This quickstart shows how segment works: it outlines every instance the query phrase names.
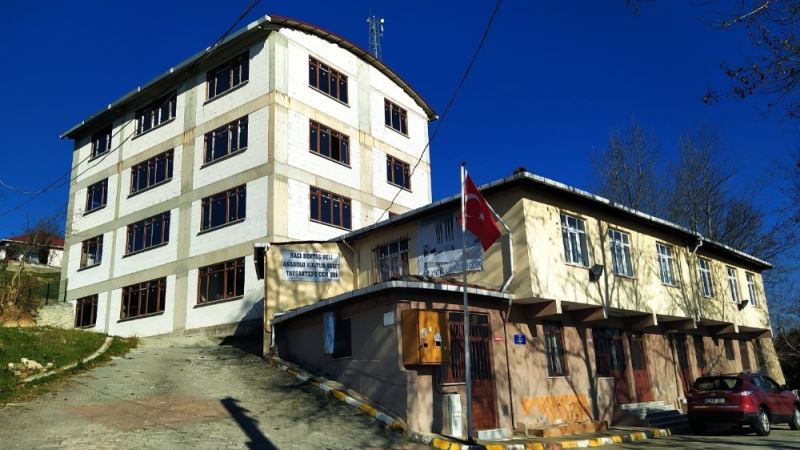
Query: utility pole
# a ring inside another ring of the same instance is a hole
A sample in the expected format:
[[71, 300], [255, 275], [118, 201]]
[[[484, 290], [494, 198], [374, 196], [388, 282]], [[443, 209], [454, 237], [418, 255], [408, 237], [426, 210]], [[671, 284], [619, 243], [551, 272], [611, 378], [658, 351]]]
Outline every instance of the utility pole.
[[379, 60], [381, 59], [381, 39], [383, 36], [384, 26], [383, 28], [384, 19], [372, 15], [367, 18], [369, 29], [369, 53], [374, 57]]

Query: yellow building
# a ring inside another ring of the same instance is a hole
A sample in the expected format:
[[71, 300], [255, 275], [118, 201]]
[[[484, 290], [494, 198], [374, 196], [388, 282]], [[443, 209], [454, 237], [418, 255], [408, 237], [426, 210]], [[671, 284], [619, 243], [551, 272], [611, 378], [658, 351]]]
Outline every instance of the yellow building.
[[[510, 230], [485, 253], [471, 245], [467, 255], [473, 363], [473, 411], [476, 430], [528, 430], [575, 423], [614, 423], [625, 418], [624, 410], [648, 405], [681, 409], [686, 387], [702, 373], [762, 369], [783, 383], [770, 338], [769, 316], [761, 275], [771, 264], [668, 222], [613, 203], [589, 193], [523, 171], [481, 187], [485, 197]], [[272, 243], [255, 251], [265, 279], [265, 353], [273, 344], [280, 357], [337, 380], [363, 394], [405, 419], [412, 430], [457, 435], [462, 431], [450, 429], [449, 405], [464, 405], [463, 334], [460, 227], [455, 223], [460, 197], [456, 195], [325, 242]]]

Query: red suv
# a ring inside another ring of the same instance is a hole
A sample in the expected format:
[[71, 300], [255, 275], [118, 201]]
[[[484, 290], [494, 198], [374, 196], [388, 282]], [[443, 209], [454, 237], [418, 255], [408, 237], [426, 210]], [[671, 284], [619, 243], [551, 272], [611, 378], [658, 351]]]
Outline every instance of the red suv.
[[738, 425], [748, 424], [757, 434], [764, 436], [769, 434], [772, 423], [788, 422], [793, 431], [800, 429], [800, 401], [797, 396], [785, 386], [781, 386], [763, 373], [742, 372], [737, 374], [712, 374], [698, 378], [687, 395], [688, 405], [688, 419], [692, 431], [696, 433], [703, 432], [707, 423], [718, 423]]

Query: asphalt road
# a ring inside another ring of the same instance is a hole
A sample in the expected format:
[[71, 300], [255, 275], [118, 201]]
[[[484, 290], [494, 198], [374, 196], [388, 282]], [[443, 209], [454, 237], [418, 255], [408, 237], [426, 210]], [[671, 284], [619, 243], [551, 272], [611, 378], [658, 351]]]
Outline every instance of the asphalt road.
[[658, 439], [654, 439], [633, 443], [599, 447], [605, 449], [637, 449], [641, 450], [654, 449], [670, 449], [674, 450], [687, 449], [724, 449], [728, 450], [751, 449], [765, 450], [770, 449], [782, 450], [787, 449], [800, 449], [800, 431], [791, 430], [787, 424], [774, 424], [770, 436], [762, 437], [752, 433], [745, 427], [743, 431], [736, 432], [726, 428], [717, 428], [704, 435], [694, 435], [690, 434], [678, 435]]

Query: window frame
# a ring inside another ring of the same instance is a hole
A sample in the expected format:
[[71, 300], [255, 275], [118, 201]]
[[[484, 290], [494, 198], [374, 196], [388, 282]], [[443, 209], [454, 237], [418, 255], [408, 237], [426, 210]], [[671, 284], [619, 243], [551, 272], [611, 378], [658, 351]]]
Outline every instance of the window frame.
[[[74, 328], [88, 329], [96, 326], [98, 302], [98, 293], [84, 297], [76, 299], [74, 322]], [[89, 308], [88, 319], [88, 323], [83, 323], [86, 318], [84, 312], [87, 307]]]
[[[81, 255], [79, 269], [86, 269], [100, 265], [102, 261], [103, 238], [103, 234], [82, 241], [81, 246]], [[89, 256], [93, 253], [90, 251], [92, 244], [95, 248], [94, 255], [94, 261], [92, 264], [88, 264]]]
[[[198, 268], [198, 283], [196, 305], [199, 306], [240, 299], [244, 297], [245, 286], [246, 282], [245, 257], [241, 257]], [[222, 274], [222, 296], [214, 299], [210, 299], [210, 290], [211, 275]], [[233, 277], [232, 284], [235, 291], [229, 294], [227, 290], [229, 286], [229, 277]], [[202, 300], [204, 292], [207, 300]]]
[[[134, 138], [138, 137], [163, 126], [175, 119], [177, 115], [177, 91], [175, 91], [151, 103], [144, 107], [137, 110], [135, 114], [135, 123]], [[162, 117], [165, 105], [167, 105], [167, 118]], [[150, 127], [145, 130], [144, 125], [146, 121], [150, 121]]]
[[111, 150], [113, 126], [110, 125], [92, 134], [91, 141], [91, 155], [89, 159], [90, 161], [106, 154]]
[[[387, 172], [387, 183], [408, 191], [412, 191], [411, 184], [411, 165], [403, 161], [396, 157], [387, 154], [386, 166]], [[399, 167], [404, 179], [399, 182], [396, 179], [396, 173], [395, 169]]]
[[[700, 279], [701, 289], [705, 298], [714, 298], [715, 295], [713, 283], [712, 268], [711, 260], [709, 259], [700, 257], [698, 260], [698, 268]], [[703, 267], [704, 263], [708, 267]]]
[[[309, 220], [318, 223], [334, 227], [348, 230], [352, 230], [352, 199], [314, 186], [310, 186], [309, 191]], [[330, 205], [330, 210], [328, 214], [332, 222], [324, 221], [323, 197], [327, 194]], [[335, 202], [339, 202], [339, 224], [334, 223], [335, 210]], [[317, 197], [316, 204], [316, 217], [314, 217], [314, 197], [315, 193]], [[345, 216], [345, 210], [347, 210], [347, 214]]]
[[[174, 171], [174, 149], [170, 149], [130, 167], [130, 174], [129, 197], [136, 195], [167, 183], [172, 180]], [[138, 183], [140, 174], [140, 168], [145, 167], [146, 186], [133, 190]], [[163, 159], [164, 177], [161, 181], [156, 181], [158, 177], [158, 165], [161, 159]], [[150, 180], [152, 174], [153, 181]]]
[[[130, 224], [126, 228], [126, 241], [124, 257], [137, 254], [152, 249], [167, 245], [169, 242], [169, 232], [171, 216], [171, 211], [166, 211]], [[142, 235], [142, 247], [137, 249], [132, 249], [131, 243], [135, 244], [136, 238], [136, 227], [139, 226], [143, 228]], [[155, 223], [160, 220], [160, 240], [154, 244]], [[149, 246], [148, 243], [148, 234], [149, 236]]]
[[758, 296], [756, 284], [755, 274], [751, 272], [746, 271], [745, 273], [746, 277], [746, 281], [748, 292], [750, 296], [750, 303], [755, 307], [760, 307], [760, 303], [757, 298]]
[[[201, 207], [200, 230], [201, 233], [210, 231], [245, 221], [247, 214], [246, 189], [247, 185], [243, 184], [211, 195], [201, 199]], [[219, 200], [221, 197], [224, 202], [225, 210], [225, 222], [218, 224], [213, 224], [214, 212], [214, 202]], [[235, 217], [230, 216], [233, 211]]]
[[[352, 330], [350, 317], [344, 318], [337, 312], [328, 311], [323, 313], [323, 353], [334, 359], [352, 358]], [[333, 338], [329, 341], [329, 336]]]
[[[155, 279], [129, 285], [122, 288], [120, 308], [120, 317], [119, 321], [124, 321], [153, 316], [164, 313], [166, 300], [166, 277]], [[155, 301], [156, 307], [154, 311], [149, 311], [151, 290], [154, 290], [156, 295]], [[133, 301], [136, 301], [137, 308], [137, 314], [134, 315], [130, 313], [131, 305]], [[145, 306], [145, 312], [141, 312], [143, 303]], [[143, 294], [146, 294], [145, 300], [142, 299]], [[134, 300], [133, 292], [137, 293]]]
[[[611, 254], [612, 270], [615, 275], [630, 278], [634, 278], [635, 274], [633, 266], [632, 248], [631, 241], [631, 235], [616, 228], [609, 228], [608, 233]], [[621, 252], [619, 256], [617, 251]], [[619, 257], [623, 258], [620, 261]]]
[[[586, 221], [582, 218], [561, 211], [560, 216], [561, 224], [562, 242], [564, 247], [566, 264], [586, 268], [590, 266], [589, 250], [588, 239], [586, 231]], [[571, 218], [575, 223], [575, 228], [569, 224]], [[572, 261], [576, 254], [579, 261]], [[572, 239], [573, 235], [575, 238], [574, 242]], [[575, 243], [575, 248], [572, 247]]]
[[568, 375], [566, 363], [563, 332], [563, 326], [560, 322], [546, 321], [542, 323], [543, 329], [543, 335], [545, 355], [547, 362], [547, 370], [549, 378], [560, 377], [564, 377]]
[[[408, 129], [408, 114], [406, 109], [386, 98], [384, 98], [384, 119], [385, 126], [407, 137], [409, 136]], [[395, 112], [398, 117], [398, 122], [396, 128], [393, 120]]]
[[[350, 167], [350, 161], [351, 149], [349, 136], [319, 122], [309, 119], [309, 151], [316, 155], [348, 167]], [[328, 155], [322, 153], [323, 141], [322, 133], [328, 132]], [[334, 142], [334, 138], [339, 141], [339, 147], [338, 152], [340, 156], [338, 159], [333, 157]]]
[[738, 280], [738, 274], [737, 269], [731, 266], [726, 266], [726, 275], [728, 282], [729, 293], [730, 293], [732, 302], [738, 304], [741, 300], [741, 296], [739, 291]]
[[[86, 202], [84, 214], [85, 215], [101, 209], [107, 205], [108, 199], [108, 177], [102, 180], [92, 184], [87, 187]], [[97, 189], [101, 189], [100, 194], [101, 202], [98, 206], [91, 208], [93, 203], [92, 199]]]
[[[204, 134], [203, 155], [203, 162], [201, 168], [239, 154], [247, 150], [249, 142], [249, 116], [246, 115], [221, 126]], [[225, 154], [215, 157], [216, 147], [218, 142], [215, 138], [217, 134], [225, 132]], [[234, 149], [234, 141], [236, 141], [236, 146]]]
[[[385, 244], [379, 245], [373, 248], [374, 273], [373, 278], [375, 283], [385, 282], [397, 277], [409, 274], [409, 257], [408, 238], [404, 238], [389, 242]], [[385, 253], [380, 252], [385, 249]], [[400, 270], [395, 270], [398, 266]]]
[[[309, 55], [309, 87], [349, 107], [349, 79], [347, 75], [336, 69], [333, 69], [331, 65], [322, 62], [319, 58]], [[327, 82], [328, 81], [327, 90], [322, 87], [322, 66], [324, 66], [328, 72]], [[335, 84], [336, 88], [335, 94], [331, 93], [331, 86]]]
[[[657, 242], [656, 244], [656, 248], [658, 256], [660, 277], [663, 285], [674, 287], [678, 285], [675, 269], [675, 259], [673, 253], [673, 246], [668, 244]], [[665, 263], [669, 277], [665, 277]], [[661, 251], [665, 249], [665, 253]]]
[[737, 358], [735, 356], [735, 352], [733, 349], [733, 340], [729, 338], [724, 338], [723, 341], [724, 353], [727, 361], [733, 361]]
[[[245, 85], [249, 80], [250, 53], [248, 48], [248, 50], [232, 58], [210, 70], [206, 74], [206, 102], [209, 102]], [[222, 90], [218, 90], [219, 80], [215, 77], [226, 72], [227, 72], [229, 86]], [[234, 80], [238, 76], [238, 80]]]

